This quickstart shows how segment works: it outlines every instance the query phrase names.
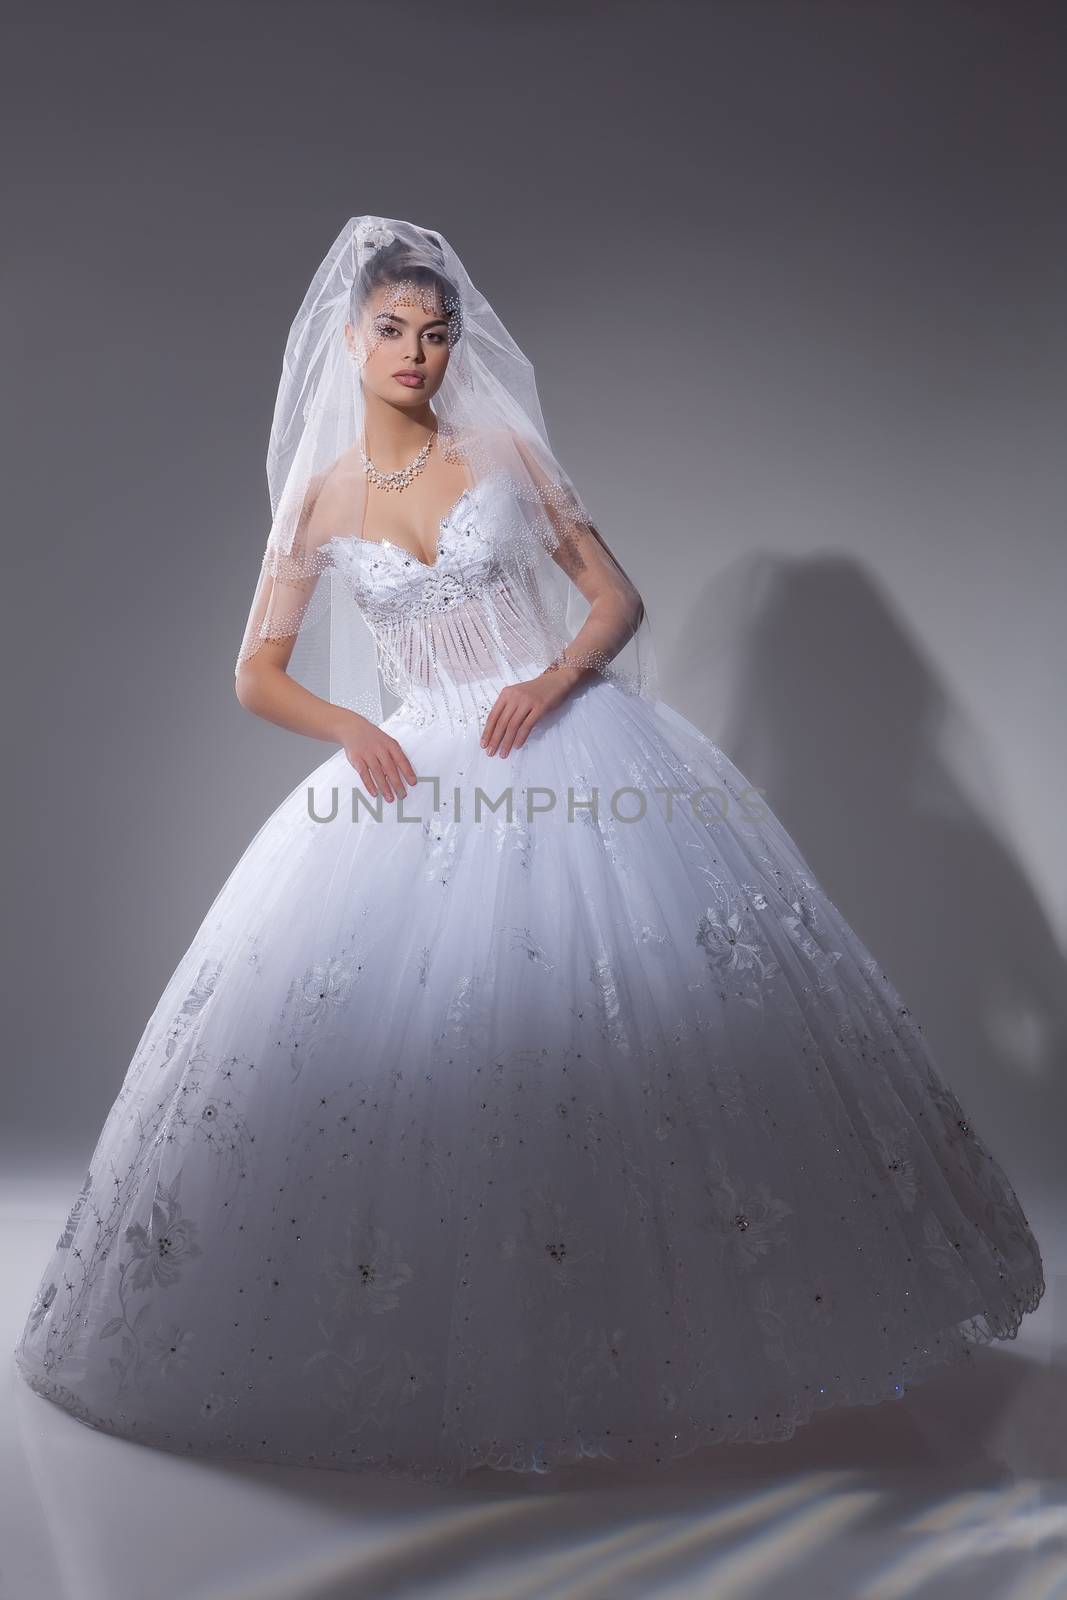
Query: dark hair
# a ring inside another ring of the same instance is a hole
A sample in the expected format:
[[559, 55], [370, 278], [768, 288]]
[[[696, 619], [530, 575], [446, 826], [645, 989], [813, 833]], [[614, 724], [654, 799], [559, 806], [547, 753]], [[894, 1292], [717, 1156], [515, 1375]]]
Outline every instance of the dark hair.
[[[367, 303], [375, 290], [403, 280], [413, 281], [419, 287], [432, 289], [439, 298], [448, 321], [448, 335], [450, 347], [461, 335], [460, 300], [457, 290], [442, 268], [438, 269], [426, 261], [423, 254], [414, 250], [408, 241], [395, 239], [370, 254], [353, 284], [350, 304], [352, 321], [356, 322], [359, 309]], [[426, 233], [431, 253], [444, 263], [441, 242], [436, 234]]]

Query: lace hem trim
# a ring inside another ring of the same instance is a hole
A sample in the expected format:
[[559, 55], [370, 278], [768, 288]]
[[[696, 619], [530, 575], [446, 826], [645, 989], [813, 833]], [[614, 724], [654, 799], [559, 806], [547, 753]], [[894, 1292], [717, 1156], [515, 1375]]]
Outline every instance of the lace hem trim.
[[212, 1459], [313, 1467], [352, 1472], [361, 1472], [445, 1486], [458, 1484], [464, 1475], [483, 1467], [496, 1471], [543, 1476], [593, 1457], [631, 1466], [666, 1468], [700, 1449], [724, 1443], [766, 1443], [787, 1441], [820, 1410], [876, 1404], [896, 1398], [950, 1364], [972, 1359], [975, 1347], [1017, 1336], [1023, 1316], [1036, 1309], [1046, 1289], [1041, 1272], [1026, 1283], [998, 1327], [983, 1313], [949, 1326], [921, 1353], [902, 1360], [899, 1379], [872, 1380], [863, 1385], [831, 1384], [815, 1392], [809, 1384], [789, 1397], [774, 1413], [747, 1418], [728, 1416], [716, 1424], [704, 1424], [666, 1412], [657, 1434], [629, 1432], [624, 1428], [517, 1441], [456, 1439], [450, 1444], [448, 1459], [437, 1463], [386, 1455], [357, 1454], [357, 1447], [324, 1453], [293, 1450], [264, 1437], [252, 1442], [225, 1435], [211, 1441], [187, 1442], [164, 1430], [101, 1416], [84, 1404], [75, 1392], [34, 1369], [15, 1348], [15, 1367], [34, 1392], [60, 1406], [94, 1429], [169, 1452]]

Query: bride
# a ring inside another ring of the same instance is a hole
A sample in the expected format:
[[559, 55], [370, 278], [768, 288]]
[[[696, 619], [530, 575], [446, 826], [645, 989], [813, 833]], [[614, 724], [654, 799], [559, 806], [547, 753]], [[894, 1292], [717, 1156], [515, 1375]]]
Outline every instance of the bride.
[[234, 680], [244, 708], [336, 748], [266, 819], [220, 890], [148, 1021], [25, 1320], [14, 1358], [30, 1386], [90, 1426], [174, 1451], [453, 1480], [478, 1464], [536, 1473], [587, 1456], [659, 1464], [721, 1441], [785, 1439], [823, 1407], [879, 1403], [988, 1340], [1011, 1338], [1044, 1291], [1040, 1251], [1008, 1180], [932, 1061], [919, 1025], [778, 822], [723, 751], [659, 697], [645, 606], [549, 445], [531, 368], [443, 236], [395, 219], [357, 217], [342, 230], [311, 284], [286, 346], [267, 462], [273, 516]]

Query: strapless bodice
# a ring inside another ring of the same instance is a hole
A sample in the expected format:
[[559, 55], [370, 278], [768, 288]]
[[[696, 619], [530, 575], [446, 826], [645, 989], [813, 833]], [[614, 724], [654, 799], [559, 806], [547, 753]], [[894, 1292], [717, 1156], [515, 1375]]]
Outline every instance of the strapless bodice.
[[553, 635], [534, 574], [535, 564], [546, 555], [506, 483], [490, 475], [464, 491], [440, 523], [435, 562], [426, 563], [390, 540], [337, 535], [329, 541], [330, 562], [350, 592], [375, 638], [382, 679], [401, 700], [400, 716], [421, 724], [442, 717], [460, 725], [485, 716], [503, 685], [541, 672], [554, 653]]

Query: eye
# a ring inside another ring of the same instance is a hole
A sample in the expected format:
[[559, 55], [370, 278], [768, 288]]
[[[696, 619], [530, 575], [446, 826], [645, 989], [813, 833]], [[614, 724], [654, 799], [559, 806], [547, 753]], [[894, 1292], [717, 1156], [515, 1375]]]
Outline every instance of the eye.
[[378, 324], [378, 330], [380, 334], [390, 333], [394, 333], [398, 331], [393, 324]]
[[434, 343], [441, 344], [445, 342], [447, 336], [439, 332], [431, 332], [428, 336]]

